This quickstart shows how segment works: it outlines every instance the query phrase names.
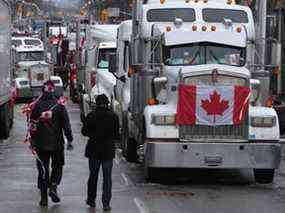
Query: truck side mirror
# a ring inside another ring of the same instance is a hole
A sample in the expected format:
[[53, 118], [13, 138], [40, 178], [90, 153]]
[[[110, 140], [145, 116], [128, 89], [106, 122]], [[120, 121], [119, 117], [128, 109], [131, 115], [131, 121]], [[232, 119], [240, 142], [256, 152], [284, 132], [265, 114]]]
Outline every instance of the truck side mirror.
[[110, 54], [109, 57], [109, 72], [114, 73], [116, 73], [116, 54]]
[[251, 101], [255, 106], [260, 96], [260, 89], [261, 91], [260, 85], [261, 87], [260, 82], [260, 80], [254, 79], [250, 79], [250, 83], [252, 92]]

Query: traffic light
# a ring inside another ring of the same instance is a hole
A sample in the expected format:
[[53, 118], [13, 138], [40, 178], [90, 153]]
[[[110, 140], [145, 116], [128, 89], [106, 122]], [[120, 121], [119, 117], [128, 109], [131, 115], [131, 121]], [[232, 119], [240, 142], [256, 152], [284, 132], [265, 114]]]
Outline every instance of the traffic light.
[[101, 12], [101, 17], [100, 15], [101, 22], [107, 23], [106, 22], [108, 21], [108, 17], [109, 15], [107, 10], [105, 9], [104, 8]]

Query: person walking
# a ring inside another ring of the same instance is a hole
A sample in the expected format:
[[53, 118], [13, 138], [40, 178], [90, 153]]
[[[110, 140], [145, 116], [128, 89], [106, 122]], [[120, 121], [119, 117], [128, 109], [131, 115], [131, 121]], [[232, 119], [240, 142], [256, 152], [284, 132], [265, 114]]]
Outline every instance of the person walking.
[[[60, 183], [62, 178], [62, 173], [64, 162], [64, 140], [63, 131], [68, 141], [67, 146], [67, 150], [73, 150], [73, 144], [72, 146], [73, 137], [68, 114], [64, 105], [60, 103], [55, 96], [55, 86], [51, 80], [45, 82], [42, 89], [42, 94], [34, 104], [30, 118], [30, 122], [32, 127], [30, 131], [31, 137], [31, 148], [36, 151], [38, 157], [37, 161], [38, 175], [38, 187], [41, 191], [41, 199], [39, 204], [42, 206], [48, 206], [48, 195], [51, 197], [52, 201], [56, 203], [60, 202], [60, 198], [57, 192], [57, 187]], [[51, 158], [51, 176], [49, 171], [50, 163], [49, 164]], [[49, 188], [49, 194], [47, 193]]]
[[111, 209], [110, 203], [112, 195], [112, 174], [113, 160], [115, 156], [115, 141], [119, 135], [119, 120], [117, 115], [112, 111], [108, 107], [109, 101], [106, 95], [104, 94], [96, 96], [96, 106], [95, 110], [89, 113], [86, 118], [83, 125], [82, 130], [82, 134], [89, 137], [88, 143], [87, 143], [85, 151], [85, 155], [89, 160], [89, 170], [90, 172], [88, 182], [88, 188], [86, 204], [92, 207], [96, 207], [97, 186], [98, 176], [100, 167], [102, 166], [103, 176], [103, 189], [102, 198], [103, 210], [106, 211], [112, 210]]

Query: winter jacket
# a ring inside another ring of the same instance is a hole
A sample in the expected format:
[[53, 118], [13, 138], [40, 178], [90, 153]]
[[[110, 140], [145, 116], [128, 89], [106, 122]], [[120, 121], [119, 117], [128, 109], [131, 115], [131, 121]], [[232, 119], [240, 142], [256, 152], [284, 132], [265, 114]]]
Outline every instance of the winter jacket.
[[117, 115], [109, 109], [104, 107], [98, 107], [93, 111], [88, 114], [84, 122], [82, 130], [82, 134], [89, 137], [89, 139], [85, 151], [85, 157], [89, 158], [93, 158], [103, 160], [107, 160], [115, 158], [115, 141], [119, 136], [119, 120]]
[[[45, 93], [41, 98], [36, 104], [32, 111], [31, 118], [33, 120], [37, 120], [35, 133], [32, 137], [33, 145], [38, 151], [57, 151], [64, 150], [64, 140], [63, 131], [68, 141], [73, 141], [73, 137], [70, 123], [68, 114], [66, 110], [65, 106], [61, 105], [62, 104], [57, 104], [57, 99], [51, 94]], [[43, 112], [47, 111], [52, 110], [52, 115], [51, 119], [45, 120], [40, 118]]]

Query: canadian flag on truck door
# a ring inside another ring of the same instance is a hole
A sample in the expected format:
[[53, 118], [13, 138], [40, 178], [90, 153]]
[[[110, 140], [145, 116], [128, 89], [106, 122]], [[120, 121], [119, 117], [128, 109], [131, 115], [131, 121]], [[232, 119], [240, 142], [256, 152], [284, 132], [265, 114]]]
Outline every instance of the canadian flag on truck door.
[[187, 85], [181, 84], [179, 87], [179, 92], [177, 110], [176, 123], [179, 125], [207, 125], [211, 126], [222, 125], [235, 125], [240, 124], [243, 120], [248, 108], [249, 99], [250, 95], [250, 89], [245, 87], [239, 86], [201, 86]]

